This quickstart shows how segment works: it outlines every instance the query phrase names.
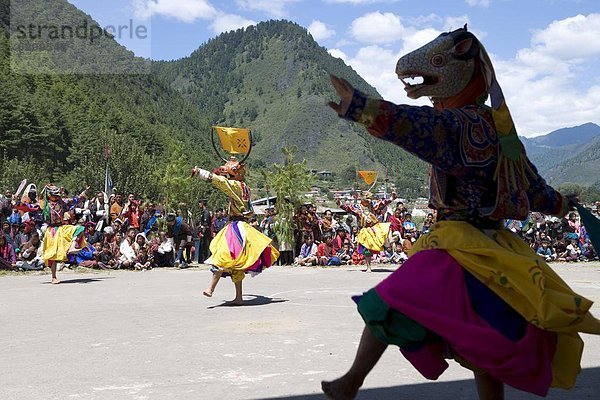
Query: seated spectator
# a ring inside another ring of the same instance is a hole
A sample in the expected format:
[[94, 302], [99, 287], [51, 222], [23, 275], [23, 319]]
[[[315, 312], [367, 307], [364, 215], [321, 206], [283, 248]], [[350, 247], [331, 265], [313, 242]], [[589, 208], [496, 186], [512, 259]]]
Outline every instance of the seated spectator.
[[10, 243], [14, 251], [13, 233], [11, 225], [8, 221], [4, 221], [2, 224], [2, 231], [0, 235], [4, 236], [8, 243]]
[[298, 257], [296, 257], [295, 264], [300, 266], [311, 265], [315, 265], [318, 263], [317, 250], [317, 245], [313, 241], [311, 235], [306, 235], [304, 238], [304, 242], [301, 248], [300, 253]]
[[537, 250], [536, 253], [542, 257], [547, 262], [554, 261], [557, 257], [557, 256], [553, 251], [553, 250], [550, 246], [550, 241], [546, 238], [545, 238], [541, 240], [541, 242], [540, 246]]
[[135, 264], [136, 256], [136, 248], [137, 244], [135, 242], [136, 231], [133, 227], [127, 230], [127, 235], [120, 245], [119, 249], [121, 254], [119, 260], [120, 268], [133, 268]]
[[346, 265], [351, 263], [352, 259], [352, 251], [351, 246], [349, 242], [347, 242], [343, 244], [342, 248], [337, 251], [336, 255], [339, 260], [341, 265]]
[[571, 239], [568, 244], [566, 248], [566, 252], [562, 254], [566, 262], [574, 262], [578, 261], [581, 255], [581, 251], [578, 244], [578, 240], [576, 239]]
[[7, 269], [11, 270], [15, 268], [17, 260], [15, 252], [12, 244], [8, 242], [5, 235], [0, 234], [0, 269]]
[[18, 259], [16, 263], [17, 268], [24, 270], [43, 270], [44, 268], [43, 254], [41, 242], [39, 234], [36, 232], [31, 235], [30, 240], [25, 243], [22, 247]]
[[111, 251], [111, 247], [109, 243], [103, 243], [102, 246], [101, 251], [98, 256], [99, 265], [100, 264], [105, 266], [108, 268], [117, 268], [118, 264], [114, 256]]
[[174, 246], [172, 238], [168, 238], [165, 231], [160, 231], [158, 236], [153, 242], [151, 248], [151, 253], [153, 257], [153, 266], [160, 267], [174, 267]]
[[393, 250], [393, 254], [390, 258], [390, 262], [392, 263], [401, 264], [408, 259], [408, 258], [407, 254], [403, 251], [403, 246], [399, 245], [400, 246], [395, 246]]
[[403, 228], [405, 235], [410, 232], [412, 237], [416, 237], [417, 234], [416, 225], [412, 220], [412, 216], [410, 213], [406, 213], [404, 216]]
[[410, 250], [412, 249], [414, 240], [413, 233], [409, 231], [405, 231], [405, 237], [402, 243], [402, 252], [406, 254], [409, 254]]
[[420, 230], [420, 234], [425, 234], [429, 233], [430, 230], [432, 225], [434, 224], [433, 215], [432, 213], [428, 213], [422, 225]]
[[85, 234], [86, 238], [86, 239], [89, 244], [94, 245], [95, 243], [102, 242], [104, 238], [102, 232], [97, 231], [96, 228], [96, 223], [92, 222], [88, 222], [85, 224], [86, 230]]
[[152, 260], [148, 253], [148, 249], [145, 247], [140, 249], [138, 254], [136, 258], [135, 269], [143, 270], [152, 268]]
[[348, 236], [348, 234], [345, 229], [341, 226], [337, 226], [337, 233], [335, 237], [332, 242], [332, 244], [333, 248], [336, 253], [341, 249], [342, 249], [345, 244], [347, 244], [351, 245], [351, 241]]
[[589, 238], [586, 238], [582, 246], [582, 251], [581, 249], [582, 254], [585, 258], [586, 261], [591, 261], [597, 259], [597, 255], [592, 243]]
[[[329, 264], [336, 252], [335, 252], [332, 244], [333, 240], [331, 235], [327, 235], [323, 237], [324, 240], [317, 247], [317, 252], [318, 264], [324, 266]], [[338, 264], [339, 266], [339, 260], [337, 260]]]

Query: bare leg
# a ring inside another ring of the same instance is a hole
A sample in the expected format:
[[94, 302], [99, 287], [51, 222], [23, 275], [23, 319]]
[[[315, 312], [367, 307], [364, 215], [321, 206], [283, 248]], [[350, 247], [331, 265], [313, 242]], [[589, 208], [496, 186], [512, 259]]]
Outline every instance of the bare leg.
[[504, 387], [503, 383], [495, 379], [488, 374], [484, 373], [475, 372], [474, 375], [478, 393], [480, 400], [504, 400]]
[[236, 294], [235, 298], [232, 302], [231, 301], [232, 305], [240, 306], [244, 304], [242, 294], [242, 284], [243, 280], [238, 282], [234, 282], [235, 290]]
[[56, 273], [57, 269], [56, 262], [54, 261], [48, 261], [48, 263], [51, 269], [52, 277], [51, 283], [54, 284], [58, 284], [61, 282], [57, 279], [57, 275]]
[[216, 271], [218, 272], [213, 272], [213, 274], [209, 288], [204, 291], [203, 290], [203, 295], [208, 297], [212, 297], [214, 291], [221, 277], [223, 272], [221, 271]]
[[367, 268], [366, 271], [367, 273], [371, 273], [371, 262], [372, 256], [370, 255], [366, 256], [365, 257], [366, 264]]
[[379, 360], [388, 345], [381, 342], [365, 327], [363, 331], [361, 339], [353, 364], [347, 373], [341, 377], [331, 382], [326, 381], [322, 381], [322, 389], [328, 399], [335, 400], [350, 400], [355, 398], [366, 377]]

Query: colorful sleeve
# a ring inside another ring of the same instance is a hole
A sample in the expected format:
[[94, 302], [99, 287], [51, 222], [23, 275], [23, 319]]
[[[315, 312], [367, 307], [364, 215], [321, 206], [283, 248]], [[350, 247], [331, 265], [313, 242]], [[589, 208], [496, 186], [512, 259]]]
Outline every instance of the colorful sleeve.
[[230, 180], [220, 175], [215, 174], [211, 174], [211, 182], [214, 187], [218, 189], [226, 195], [230, 197], [238, 197], [240, 192], [239, 183], [238, 181]]
[[341, 209], [342, 209], [347, 212], [356, 216], [360, 216], [356, 209], [346, 204], [342, 204], [341, 206], [340, 204]]
[[568, 201], [557, 191], [546, 183], [544, 179], [539, 175], [535, 166], [527, 159], [527, 165], [525, 169], [526, 176], [530, 185], [527, 191], [527, 194], [531, 211], [537, 211], [548, 215], [563, 216], [568, 212]]
[[[452, 175], [461, 175], [467, 171], [460, 154], [461, 131], [466, 122], [467, 117], [458, 112], [448, 110], [438, 111], [430, 107], [420, 106], [397, 105], [387, 101], [369, 98], [359, 91], [355, 90], [351, 104], [343, 118], [359, 123], [365, 126], [371, 135], [393, 143], [425, 161]], [[469, 124], [486, 124], [481, 116], [477, 119], [468, 121]]]

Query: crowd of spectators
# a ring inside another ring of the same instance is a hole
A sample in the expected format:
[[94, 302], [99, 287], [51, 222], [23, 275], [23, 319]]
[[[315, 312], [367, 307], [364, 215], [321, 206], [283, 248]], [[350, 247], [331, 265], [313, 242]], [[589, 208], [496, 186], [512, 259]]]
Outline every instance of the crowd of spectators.
[[[119, 193], [109, 196], [102, 192], [90, 196], [89, 189], [71, 198], [66, 191], [62, 191], [62, 200], [67, 207], [63, 217], [63, 224], [84, 226], [87, 246], [69, 255], [64, 265], [106, 269], [148, 269], [156, 267], [186, 267], [191, 263], [200, 263], [210, 256], [210, 240], [228, 223], [227, 211], [221, 207], [210, 211], [206, 200], [200, 199], [196, 208], [190, 210], [182, 203], [176, 213], [167, 213], [163, 205], [141, 201], [134, 193], [124, 197]], [[268, 207], [263, 215], [251, 219], [250, 224], [274, 240], [281, 253], [279, 264], [335, 266], [366, 263], [358, 248], [357, 237], [360, 229], [354, 216], [330, 210], [319, 213], [313, 204], [305, 204], [298, 209], [294, 218], [294, 244], [277, 243], [275, 229], [277, 222], [275, 207]], [[40, 270], [44, 268], [42, 245], [46, 224], [43, 197], [32, 188], [22, 196], [14, 196], [8, 189], [0, 199], [0, 269]], [[572, 212], [562, 219], [533, 213], [524, 221], [506, 220], [506, 228], [519, 235], [546, 261], [586, 261], [598, 259], [585, 229], [580, 223], [577, 213]], [[436, 218], [434, 210], [417, 223], [402, 202], [397, 201], [375, 211], [379, 220], [390, 223], [390, 237], [383, 251], [373, 256], [373, 262], [399, 264], [406, 260], [413, 243], [430, 229]]]

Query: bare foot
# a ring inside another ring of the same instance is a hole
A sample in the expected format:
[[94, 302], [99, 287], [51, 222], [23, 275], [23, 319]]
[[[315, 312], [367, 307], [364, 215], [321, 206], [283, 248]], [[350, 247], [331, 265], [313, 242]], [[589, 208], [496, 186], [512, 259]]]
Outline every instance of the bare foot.
[[203, 295], [207, 297], [212, 297], [213, 293], [211, 290], [207, 289], [208, 290], [203, 291]]
[[331, 400], [351, 400], [355, 398], [359, 389], [360, 385], [355, 384], [352, 382], [345, 376], [344, 376], [336, 380], [330, 382], [326, 381], [322, 381], [321, 384], [322, 389], [327, 398]]
[[234, 300], [229, 301], [224, 304], [227, 306], [242, 306], [244, 305], [244, 301], [242, 300], [238, 300], [234, 299]]
[[53, 284], [58, 284], [62, 283], [56, 278], [53, 278], [51, 282]]

